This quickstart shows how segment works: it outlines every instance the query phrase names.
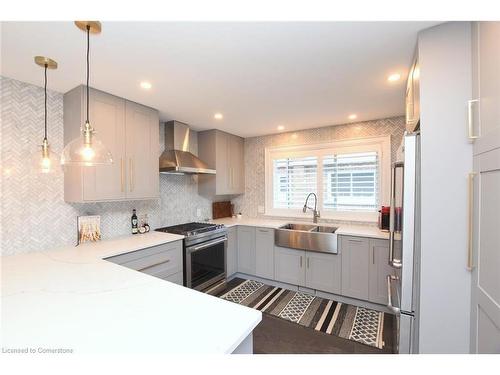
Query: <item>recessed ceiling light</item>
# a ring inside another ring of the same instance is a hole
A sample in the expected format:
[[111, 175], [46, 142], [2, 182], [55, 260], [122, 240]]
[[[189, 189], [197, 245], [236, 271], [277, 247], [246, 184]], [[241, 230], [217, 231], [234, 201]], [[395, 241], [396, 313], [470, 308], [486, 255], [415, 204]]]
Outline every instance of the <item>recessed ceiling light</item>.
[[401, 76], [399, 73], [394, 73], [390, 75], [389, 75], [387, 79], [390, 82], [396, 82], [400, 80]]
[[140, 83], [140, 87], [146, 90], [148, 90], [152, 88], [152, 84], [151, 83], [146, 81], [143, 81]]
[[349, 120], [353, 120], [357, 118], [357, 115], [355, 114], [350, 114], [348, 117]]
[[277, 130], [281, 131], [285, 129], [285, 126], [281, 125], [280, 124], [277, 128]]
[[219, 120], [223, 119], [223, 117], [222, 113], [215, 113], [214, 115], [214, 119]]

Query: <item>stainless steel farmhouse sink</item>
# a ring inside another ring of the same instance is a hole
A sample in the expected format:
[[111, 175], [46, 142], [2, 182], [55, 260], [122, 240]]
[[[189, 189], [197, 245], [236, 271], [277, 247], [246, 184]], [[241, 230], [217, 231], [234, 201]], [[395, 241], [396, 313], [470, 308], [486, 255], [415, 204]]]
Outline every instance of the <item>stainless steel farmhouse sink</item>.
[[275, 245], [283, 247], [312, 251], [332, 253], [337, 253], [337, 236], [334, 232], [339, 228], [335, 227], [318, 225], [298, 224], [290, 223], [282, 226], [275, 230]]

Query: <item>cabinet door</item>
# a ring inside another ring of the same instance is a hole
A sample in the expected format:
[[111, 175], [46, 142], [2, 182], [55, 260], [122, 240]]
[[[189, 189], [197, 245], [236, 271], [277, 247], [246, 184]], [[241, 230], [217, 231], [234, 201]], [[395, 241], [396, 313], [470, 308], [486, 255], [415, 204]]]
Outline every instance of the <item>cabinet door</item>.
[[332, 293], [340, 294], [341, 290], [341, 254], [327, 254], [312, 252], [306, 252], [306, 274], [305, 285], [310, 288]]
[[237, 136], [230, 136], [228, 144], [229, 157], [229, 187], [231, 194], [244, 194], [244, 140]]
[[266, 228], [256, 228], [256, 275], [265, 278], [270, 279], [274, 279], [274, 229]]
[[475, 155], [500, 147], [500, 76], [499, 72], [500, 60], [500, 22], [476, 22], [473, 26], [472, 52], [473, 80], [473, 99], [478, 99], [478, 101], [473, 103], [472, 110], [472, 118], [476, 121], [473, 124], [473, 134], [479, 137], [475, 140], [474, 149]]
[[256, 258], [255, 235], [255, 228], [243, 226], [238, 226], [238, 240], [237, 238], [238, 245], [238, 250], [237, 254], [238, 272], [245, 273], [251, 275], [255, 275], [256, 265]]
[[89, 167], [82, 167], [83, 179], [83, 201], [94, 201], [124, 199], [126, 196], [123, 164], [125, 156], [125, 129], [124, 125], [125, 107], [125, 100], [100, 91], [91, 89], [90, 94], [90, 115], [89, 119], [92, 126], [96, 131], [96, 136], [105, 146], [111, 152], [114, 161], [112, 165]]
[[230, 189], [230, 155], [228, 150], [229, 148], [229, 134], [220, 131], [216, 131], [216, 143], [215, 141], [216, 147], [215, 151], [216, 155], [216, 174], [215, 176], [216, 184], [215, 195], [227, 195], [231, 194]]
[[126, 153], [127, 197], [132, 199], [153, 198], [159, 197], [159, 118], [156, 110], [131, 102], [126, 102], [126, 114], [125, 118], [126, 130]]
[[305, 286], [305, 251], [297, 250], [275, 246], [275, 257], [274, 261], [275, 271], [275, 280], [295, 285]]
[[382, 304], [387, 304], [387, 275], [395, 275], [395, 269], [389, 266], [388, 262], [389, 256], [389, 244], [388, 240], [370, 240], [370, 251], [369, 258], [370, 256], [369, 285], [369, 300], [372, 302]]
[[227, 269], [226, 270], [227, 277], [231, 276], [237, 272], [238, 265], [237, 260], [238, 259], [237, 254], [238, 249], [237, 236], [237, 227], [228, 228], [227, 233], [228, 240], [226, 260]]
[[347, 296], [364, 300], [368, 300], [369, 290], [368, 291], [369, 273], [369, 240], [364, 238], [341, 236], [341, 248], [340, 250], [342, 258], [342, 294]]

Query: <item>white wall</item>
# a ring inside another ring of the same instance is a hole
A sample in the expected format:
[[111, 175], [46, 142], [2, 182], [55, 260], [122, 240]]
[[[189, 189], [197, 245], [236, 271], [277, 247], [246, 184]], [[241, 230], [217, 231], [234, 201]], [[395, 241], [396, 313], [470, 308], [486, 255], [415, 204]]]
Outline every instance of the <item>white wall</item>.
[[421, 109], [422, 197], [421, 278], [420, 333], [419, 344], [421, 353], [469, 353], [470, 275], [466, 269], [467, 239], [467, 191], [466, 176], [472, 169], [472, 149], [466, 138], [466, 104], [471, 94], [471, 67], [470, 22], [453, 22], [427, 29], [419, 35], [419, 55], [421, 67]]

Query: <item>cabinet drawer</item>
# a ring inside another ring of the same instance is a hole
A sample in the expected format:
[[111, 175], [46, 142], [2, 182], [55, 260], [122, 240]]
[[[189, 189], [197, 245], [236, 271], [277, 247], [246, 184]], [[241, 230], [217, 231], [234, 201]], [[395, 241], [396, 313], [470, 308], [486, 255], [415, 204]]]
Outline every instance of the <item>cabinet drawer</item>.
[[162, 278], [175, 273], [182, 271], [182, 245], [180, 241], [175, 241], [177, 242], [157, 246], [128, 253], [108, 258], [106, 260], [123, 266], [129, 268], [155, 276]]

